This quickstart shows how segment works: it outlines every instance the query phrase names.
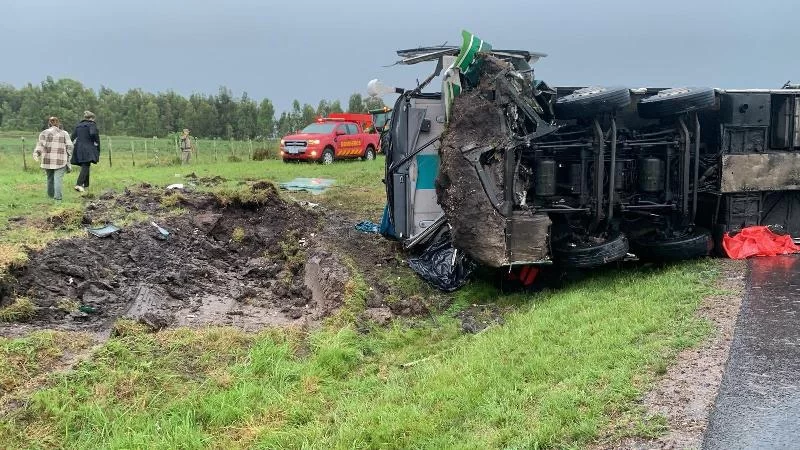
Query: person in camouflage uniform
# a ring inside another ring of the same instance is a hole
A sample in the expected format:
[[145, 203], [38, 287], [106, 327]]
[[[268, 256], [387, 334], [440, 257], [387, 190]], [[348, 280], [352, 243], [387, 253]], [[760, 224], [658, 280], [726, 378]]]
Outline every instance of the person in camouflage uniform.
[[189, 133], [190, 130], [184, 129], [180, 137], [181, 163], [183, 165], [188, 164], [190, 160], [191, 154], [194, 148], [193, 147], [192, 139]]

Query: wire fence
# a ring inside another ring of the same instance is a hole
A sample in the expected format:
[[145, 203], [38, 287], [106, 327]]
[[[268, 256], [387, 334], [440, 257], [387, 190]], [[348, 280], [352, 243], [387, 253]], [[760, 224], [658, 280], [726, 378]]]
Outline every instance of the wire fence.
[[[171, 165], [180, 165], [182, 155], [177, 137], [148, 138], [121, 136], [101, 136], [100, 164], [112, 167], [149, 167]], [[208, 163], [250, 161], [259, 161], [269, 159], [279, 159], [279, 139], [251, 140], [233, 140], [192, 138], [194, 149], [190, 157], [190, 163]], [[3, 157], [5, 164], [18, 164], [22, 171], [39, 165], [31, 158], [39, 133], [14, 132], [2, 132], [0, 136], [0, 153]]]

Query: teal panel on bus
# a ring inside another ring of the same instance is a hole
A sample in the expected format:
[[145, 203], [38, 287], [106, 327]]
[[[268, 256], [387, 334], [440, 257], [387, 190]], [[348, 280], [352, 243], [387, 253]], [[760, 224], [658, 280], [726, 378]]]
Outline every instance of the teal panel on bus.
[[438, 154], [420, 155], [416, 156], [418, 171], [416, 186], [417, 189], [435, 189], [435, 180], [438, 174], [440, 160]]

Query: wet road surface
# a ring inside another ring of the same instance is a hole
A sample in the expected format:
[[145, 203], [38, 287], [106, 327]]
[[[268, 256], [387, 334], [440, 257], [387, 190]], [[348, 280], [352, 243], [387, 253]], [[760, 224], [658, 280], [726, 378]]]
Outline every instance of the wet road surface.
[[749, 261], [746, 289], [721, 387], [713, 409], [703, 443], [703, 449], [800, 449], [800, 256], [780, 256], [769, 258], [755, 258]]

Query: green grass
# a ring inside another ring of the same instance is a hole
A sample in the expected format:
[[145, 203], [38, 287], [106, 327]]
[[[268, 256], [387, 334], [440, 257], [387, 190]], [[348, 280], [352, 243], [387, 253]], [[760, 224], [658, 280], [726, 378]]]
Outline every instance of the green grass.
[[[27, 407], [0, 421], [0, 440], [13, 447], [54, 446], [69, 448], [563, 448], [586, 445], [601, 433], [650, 435], [664, 423], [644, 418], [635, 401], [659, 369], [679, 350], [697, 342], [708, 330], [708, 325], [694, 318], [695, 308], [715, 275], [710, 262], [696, 262], [659, 269], [609, 270], [561, 290], [535, 295], [493, 296], [501, 303], [518, 307], [505, 324], [478, 335], [462, 335], [458, 321], [446, 313], [430, 323], [400, 323], [361, 335], [349, 326], [319, 330], [308, 334], [295, 329], [267, 331], [254, 336], [228, 329], [174, 330], [151, 334], [130, 332], [111, 340], [72, 372], [53, 376], [48, 387], [35, 393]], [[479, 283], [468, 286], [460, 296], [484, 295], [492, 289]], [[400, 364], [426, 357], [431, 357], [406, 369]]]
[[34, 303], [27, 297], [18, 297], [10, 304], [0, 308], [0, 322], [24, 322], [32, 318], [35, 314], [37, 309]]
[[[9, 403], [16, 401], [26, 401], [30, 392], [44, 382], [52, 371], [58, 369], [59, 364], [69, 353], [86, 350], [92, 343], [91, 338], [86, 334], [48, 331], [40, 331], [31, 334], [24, 338], [14, 339], [0, 339], [0, 417]], [[0, 419], [0, 431], [12, 425], [13, 418], [8, 416], [7, 420]], [[3, 447], [8, 448], [5, 443]]]

